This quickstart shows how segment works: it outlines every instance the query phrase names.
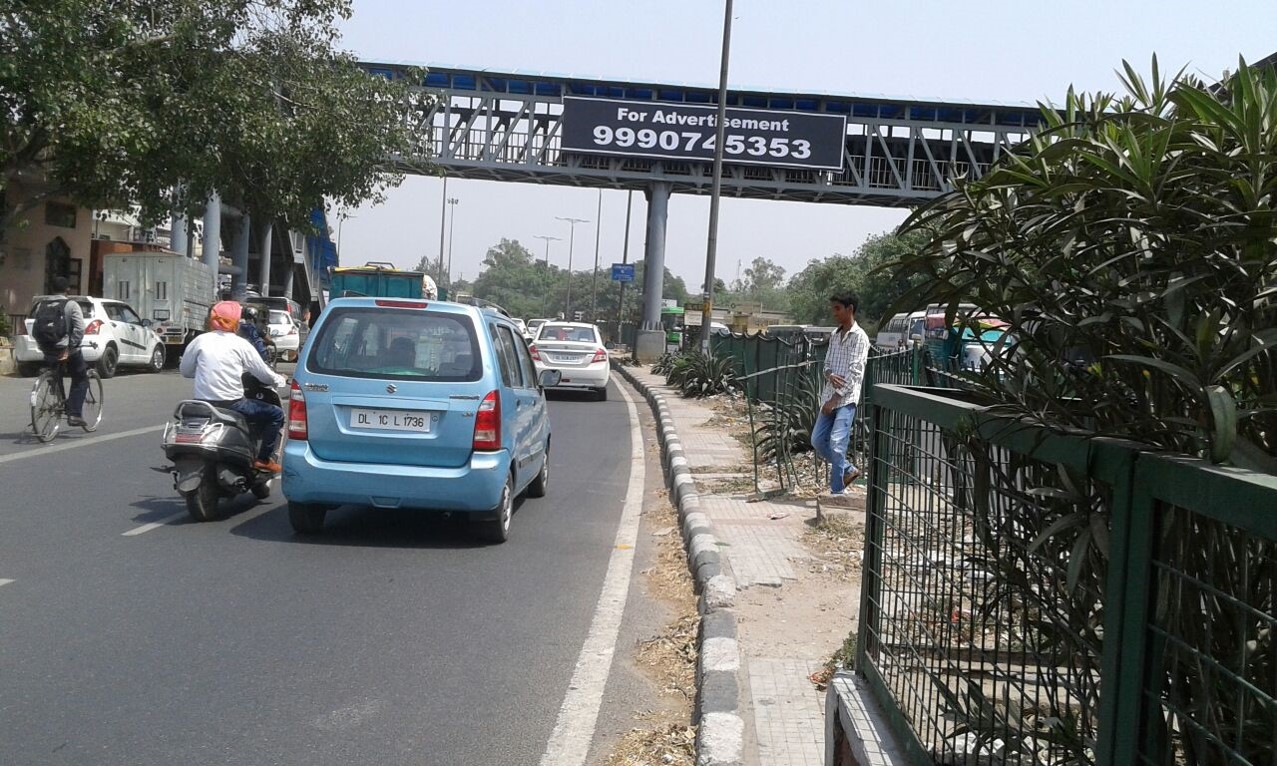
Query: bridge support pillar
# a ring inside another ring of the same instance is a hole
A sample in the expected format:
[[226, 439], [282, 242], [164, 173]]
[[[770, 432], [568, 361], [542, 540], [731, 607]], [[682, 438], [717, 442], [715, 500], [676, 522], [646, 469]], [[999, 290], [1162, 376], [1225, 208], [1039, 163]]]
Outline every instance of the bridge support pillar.
[[221, 238], [220, 233], [222, 210], [221, 199], [219, 193], [213, 192], [207, 201], [204, 214], [203, 235], [203, 261], [209, 267], [212, 275], [214, 293], [218, 285], [219, 259], [221, 247]]
[[646, 232], [642, 322], [636, 337], [635, 354], [639, 362], [650, 363], [665, 353], [665, 335], [660, 322], [663, 288], [665, 246], [669, 199], [672, 186], [667, 182], [653, 182], [646, 192], [647, 204], [647, 228]]
[[239, 230], [236, 234], [233, 246], [233, 260], [235, 268], [232, 279], [232, 298], [237, 301], [243, 301], [247, 294], [247, 286], [246, 282], [248, 271], [249, 249], [251, 233], [251, 218], [248, 213], [244, 213], [241, 218]]
[[270, 296], [272, 242], [273, 232], [273, 224], [268, 221], [263, 228], [260, 250], [261, 254], [259, 280], [260, 284], [258, 292], [262, 297]]

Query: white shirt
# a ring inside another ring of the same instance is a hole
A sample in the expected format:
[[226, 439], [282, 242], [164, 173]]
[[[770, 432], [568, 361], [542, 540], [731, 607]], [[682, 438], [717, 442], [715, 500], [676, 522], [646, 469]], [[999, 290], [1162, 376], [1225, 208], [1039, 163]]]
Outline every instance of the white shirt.
[[821, 399], [822, 405], [837, 394], [839, 407], [858, 403], [860, 396], [870, 344], [867, 335], [855, 321], [845, 333], [839, 329], [832, 332], [824, 365], [824, 372], [842, 376], [846, 381], [843, 387], [836, 388], [827, 379], [822, 390]]
[[191, 341], [181, 358], [180, 369], [183, 377], [194, 378], [194, 398], [207, 401], [234, 401], [244, 398], [243, 373], [247, 371], [264, 384], [278, 387], [285, 385], [285, 380], [269, 368], [249, 342], [235, 334], [222, 331], [211, 331], [199, 335]]

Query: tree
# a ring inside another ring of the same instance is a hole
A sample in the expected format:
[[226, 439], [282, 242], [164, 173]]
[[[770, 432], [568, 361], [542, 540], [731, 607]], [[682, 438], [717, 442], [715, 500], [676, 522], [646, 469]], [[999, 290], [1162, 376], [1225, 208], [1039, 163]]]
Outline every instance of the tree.
[[871, 327], [888, 318], [885, 314], [900, 297], [923, 282], [927, 277], [916, 271], [897, 268], [894, 264], [901, 259], [920, 252], [928, 240], [929, 234], [923, 230], [899, 233], [887, 233], [871, 236], [850, 257], [837, 254], [823, 261], [814, 260], [791, 280], [786, 291], [791, 315], [800, 323], [826, 324], [830, 321], [829, 298], [836, 293], [852, 291], [860, 298], [857, 321]]
[[364, 74], [351, 55], [336, 49], [337, 21], [350, 15], [349, 0], [154, 0], [144, 3], [115, 0], [47, 0], [37, 3], [9, 2], [0, 27], [0, 106], [7, 116], [0, 141], [0, 184], [13, 188], [17, 202], [6, 213], [6, 226], [49, 197], [64, 197], [88, 207], [140, 205], [144, 220], [157, 221], [173, 209], [196, 213], [212, 191], [262, 217], [282, 220], [291, 227], [308, 229], [311, 210], [327, 198], [349, 207], [374, 198], [398, 180], [386, 158], [414, 155], [413, 139], [403, 110], [429, 104], [410, 95], [409, 78], [393, 81]]
[[543, 263], [538, 262], [531, 251], [516, 240], [502, 238], [498, 244], [489, 248], [483, 261], [483, 269], [474, 281], [474, 296], [499, 304], [514, 316], [529, 318], [554, 315], [562, 311], [566, 288], [566, 272], [552, 266], [548, 271]]

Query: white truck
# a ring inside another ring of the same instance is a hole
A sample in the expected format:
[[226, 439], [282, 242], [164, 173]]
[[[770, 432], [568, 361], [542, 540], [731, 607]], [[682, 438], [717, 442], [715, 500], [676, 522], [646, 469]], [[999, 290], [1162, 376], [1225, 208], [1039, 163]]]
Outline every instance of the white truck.
[[132, 305], [143, 319], [152, 322], [151, 328], [164, 340], [167, 360], [177, 360], [190, 339], [204, 330], [207, 316], [215, 296], [215, 277], [206, 263], [170, 252], [105, 253], [103, 263], [103, 297], [119, 299]]

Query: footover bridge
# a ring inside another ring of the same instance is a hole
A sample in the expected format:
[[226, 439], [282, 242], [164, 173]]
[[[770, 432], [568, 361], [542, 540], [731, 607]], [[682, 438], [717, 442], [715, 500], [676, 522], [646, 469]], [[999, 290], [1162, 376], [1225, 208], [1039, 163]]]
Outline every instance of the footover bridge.
[[[452, 177], [644, 191], [648, 201], [643, 328], [659, 327], [667, 205], [671, 193], [704, 194], [710, 193], [717, 89], [711, 86], [649, 83], [563, 75], [425, 66], [406, 63], [363, 62], [368, 72], [396, 79], [419, 67], [425, 73], [420, 87], [440, 96], [430, 109], [415, 117], [420, 156], [401, 158], [410, 173], [416, 160], [428, 161]], [[728, 89], [722, 195], [744, 198], [895, 207], [913, 207], [950, 190], [954, 179], [979, 175], [1042, 124], [1037, 106], [983, 104], [830, 94]]]

